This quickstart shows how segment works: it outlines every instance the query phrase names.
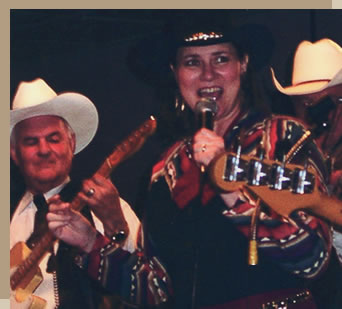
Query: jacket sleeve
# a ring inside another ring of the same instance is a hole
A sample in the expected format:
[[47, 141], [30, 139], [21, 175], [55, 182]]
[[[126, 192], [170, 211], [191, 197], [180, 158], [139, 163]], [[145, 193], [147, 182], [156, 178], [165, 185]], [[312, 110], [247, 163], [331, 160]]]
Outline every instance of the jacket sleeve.
[[110, 241], [108, 238], [98, 233], [95, 245], [92, 251], [84, 260], [83, 266], [87, 271], [90, 277], [97, 281], [108, 291], [121, 297], [127, 302], [133, 304], [153, 306], [168, 302], [172, 293], [170, 280], [166, 271], [158, 257], [152, 255], [148, 255], [144, 247], [142, 230], [140, 226], [137, 249], [133, 252], [129, 252], [119, 245]]

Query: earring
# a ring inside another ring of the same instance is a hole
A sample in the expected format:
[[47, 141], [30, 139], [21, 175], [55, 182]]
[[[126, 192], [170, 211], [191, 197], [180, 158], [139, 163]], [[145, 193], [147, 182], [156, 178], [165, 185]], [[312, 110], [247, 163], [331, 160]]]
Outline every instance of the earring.
[[177, 91], [175, 97], [175, 102], [174, 106], [177, 114], [183, 113], [185, 109], [185, 103], [180, 94], [179, 91]]

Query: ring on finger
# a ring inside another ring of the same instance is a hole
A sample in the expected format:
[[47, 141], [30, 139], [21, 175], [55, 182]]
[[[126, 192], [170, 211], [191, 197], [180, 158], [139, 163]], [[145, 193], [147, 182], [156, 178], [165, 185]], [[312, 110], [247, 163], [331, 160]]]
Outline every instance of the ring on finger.
[[87, 196], [90, 197], [94, 195], [95, 193], [95, 189], [94, 188], [90, 188], [86, 193]]

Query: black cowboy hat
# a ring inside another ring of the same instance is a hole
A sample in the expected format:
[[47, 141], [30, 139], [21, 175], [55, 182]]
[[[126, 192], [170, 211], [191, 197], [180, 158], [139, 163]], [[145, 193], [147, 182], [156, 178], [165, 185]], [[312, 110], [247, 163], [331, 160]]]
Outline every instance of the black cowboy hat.
[[256, 71], [267, 65], [274, 48], [274, 40], [270, 31], [266, 26], [258, 24], [246, 24], [238, 27], [232, 25], [224, 14], [219, 15], [206, 11], [201, 14], [191, 11], [186, 14], [182, 14], [174, 17], [172, 21], [166, 22], [162, 30], [147, 36], [131, 49], [127, 59], [127, 63], [130, 70], [145, 81], [155, 83], [162, 83], [166, 80], [170, 73], [170, 68], [169, 66], [176, 54], [176, 50], [180, 47], [189, 46], [203, 46], [227, 42], [231, 42], [241, 50], [249, 55], [250, 63]]

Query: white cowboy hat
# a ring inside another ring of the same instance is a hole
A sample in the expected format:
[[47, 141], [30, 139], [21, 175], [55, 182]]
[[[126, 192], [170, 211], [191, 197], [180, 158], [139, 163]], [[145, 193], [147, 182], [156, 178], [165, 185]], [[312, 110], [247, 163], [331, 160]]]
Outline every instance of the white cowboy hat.
[[12, 108], [10, 112], [10, 134], [17, 123], [26, 119], [43, 115], [51, 115], [58, 116], [66, 120], [75, 133], [76, 141], [75, 154], [79, 152], [88, 145], [93, 138], [97, 130], [98, 124], [98, 114], [95, 106], [88, 98], [80, 94], [68, 92], [57, 95], [42, 79], [39, 78], [30, 82], [21, 82], [18, 87], [17, 91], [13, 100]]
[[294, 57], [292, 79], [292, 85], [287, 87], [281, 86], [275, 76], [274, 70], [271, 68], [273, 83], [279, 91], [287, 95], [302, 95], [315, 93], [336, 85], [342, 84], [342, 48], [336, 43], [329, 39], [325, 38], [313, 43], [308, 41], [302, 41], [298, 46]]

